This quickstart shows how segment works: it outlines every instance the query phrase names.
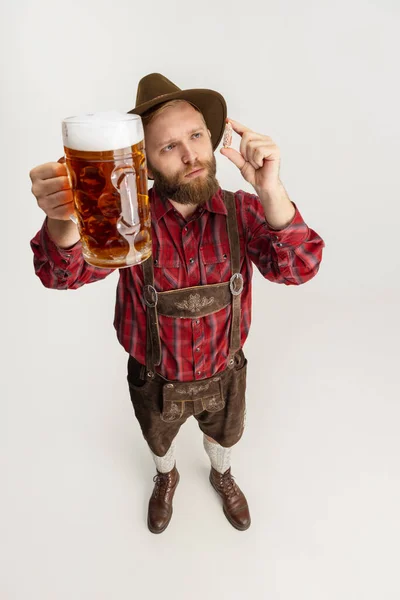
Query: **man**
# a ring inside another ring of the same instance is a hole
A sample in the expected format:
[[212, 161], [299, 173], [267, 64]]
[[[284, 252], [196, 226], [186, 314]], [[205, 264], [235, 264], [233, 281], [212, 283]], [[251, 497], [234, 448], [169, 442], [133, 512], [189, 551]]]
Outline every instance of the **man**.
[[[175, 438], [182, 424], [193, 414], [204, 435], [204, 447], [211, 460], [210, 482], [222, 499], [224, 514], [234, 527], [243, 531], [251, 525], [247, 500], [231, 475], [230, 451], [243, 434], [245, 412], [246, 362], [242, 349], [250, 328], [252, 263], [269, 281], [299, 286], [318, 273], [324, 242], [303, 220], [297, 208], [289, 199], [279, 177], [280, 153], [272, 138], [254, 132], [234, 120], [228, 119], [241, 138], [240, 151], [225, 147], [220, 152], [238, 167], [244, 179], [254, 187], [255, 194], [223, 192], [216, 178], [215, 151], [222, 137], [226, 121], [226, 105], [222, 95], [210, 90], [181, 90], [162, 75], [152, 73], [139, 82], [135, 113], [143, 117], [149, 177], [155, 181], [150, 193], [152, 224], [153, 256], [141, 265], [120, 270], [114, 326], [120, 341], [129, 354], [128, 380], [133, 407], [157, 468], [154, 490], [149, 502], [148, 527], [154, 534], [164, 531], [171, 520], [173, 497], [180, 478], [175, 463]], [[113, 270], [96, 268], [83, 261], [77, 228], [69, 218], [74, 208], [64, 163], [48, 163], [31, 170], [32, 191], [47, 216], [42, 228], [31, 242], [36, 272], [45, 286], [57, 289], [73, 289], [106, 277]]]

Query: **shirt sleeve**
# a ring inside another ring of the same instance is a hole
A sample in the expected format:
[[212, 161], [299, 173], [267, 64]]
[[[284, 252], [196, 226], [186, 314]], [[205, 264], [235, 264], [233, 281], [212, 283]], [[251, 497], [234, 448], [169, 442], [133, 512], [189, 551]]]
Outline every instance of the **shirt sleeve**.
[[49, 235], [47, 227], [47, 217], [42, 227], [30, 243], [34, 256], [33, 260], [35, 272], [45, 287], [59, 290], [76, 289], [88, 283], [92, 283], [103, 279], [111, 273], [116, 269], [109, 269], [97, 268], [88, 264], [84, 259], [82, 253], [81, 243], [79, 241], [73, 246], [67, 249], [60, 248], [53, 242]]
[[265, 278], [273, 282], [288, 285], [300, 285], [312, 279], [318, 272], [322, 258], [322, 250], [326, 246], [321, 237], [305, 223], [296, 205], [292, 203], [296, 210], [292, 221], [284, 228], [280, 230], [275, 230], [267, 223], [260, 199], [256, 196], [239, 191], [240, 201], [247, 234], [247, 251], [250, 258]]

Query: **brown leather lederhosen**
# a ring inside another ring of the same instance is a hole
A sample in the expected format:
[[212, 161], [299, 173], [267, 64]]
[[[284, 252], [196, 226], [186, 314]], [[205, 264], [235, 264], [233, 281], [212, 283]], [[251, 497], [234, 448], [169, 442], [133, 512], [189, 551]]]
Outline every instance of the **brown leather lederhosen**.
[[[193, 402], [193, 415], [205, 410], [215, 412], [222, 409], [225, 403], [222, 390], [222, 381], [226, 372], [235, 367], [235, 358], [241, 347], [241, 301], [240, 297], [243, 289], [243, 279], [240, 273], [240, 246], [234, 193], [224, 191], [224, 199], [227, 209], [227, 230], [230, 249], [231, 277], [229, 282], [191, 287], [163, 292], [156, 292], [154, 285], [153, 257], [149, 257], [142, 265], [144, 280], [143, 296], [147, 309], [146, 379], [163, 381], [163, 406], [161, 416], [162, 421], [171, 422], [181, 417], [186, 402]], [[169, 381], [157, 374], [154, 368], [161, 363], [161, 347], [158, 323], [158, 314], [176, 318], [188, 318], [195, 319], [215, 313], [229, 305], [232, 304], [232, 313], [229, 352], [226, 370], [210, 378], [185, 382]]]

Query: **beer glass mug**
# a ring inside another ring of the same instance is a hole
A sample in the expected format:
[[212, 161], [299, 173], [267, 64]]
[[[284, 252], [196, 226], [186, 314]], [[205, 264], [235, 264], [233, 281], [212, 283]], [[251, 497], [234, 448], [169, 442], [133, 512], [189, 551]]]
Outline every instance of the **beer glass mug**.
[[147, 170], [145, 154], [143, 125], [140, 116], [111, 111], [70, 117], [62, 120], [62, 129], [67, 171], [73, 193], [75, 213], [71, 218], [77, 224], [82, 244], [83, 257], [88, 263], [97, 267], [110, 268], [122, 268], [141, 263], [151, 255], [151, 223], [147, 183]]

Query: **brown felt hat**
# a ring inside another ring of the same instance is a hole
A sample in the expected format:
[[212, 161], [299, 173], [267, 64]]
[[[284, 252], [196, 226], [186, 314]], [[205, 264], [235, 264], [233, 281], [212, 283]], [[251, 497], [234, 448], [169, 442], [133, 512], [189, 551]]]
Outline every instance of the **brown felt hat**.
[[223, 135], [227, 114], [227, 110], [226, 103], [222, 95], [215, 91], [206, 89], [198, 89], [182, 90], [164, 76], [157, 73], [153, 73], [142, 78], [139, 82], [137, 91], [136, 104], [135, 108], [128, 112], [132, 114], [142, 115], [152, 108], [171, 100], [178, 99], [185, 100], [196, 106], [200, 110], [211, 133], [211, 140], [215, 151]]

